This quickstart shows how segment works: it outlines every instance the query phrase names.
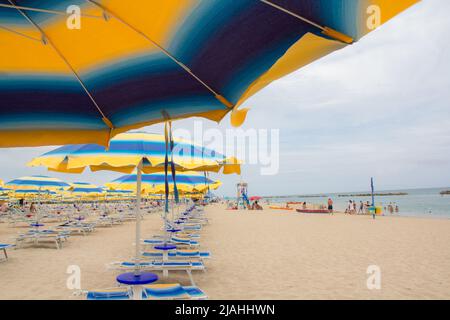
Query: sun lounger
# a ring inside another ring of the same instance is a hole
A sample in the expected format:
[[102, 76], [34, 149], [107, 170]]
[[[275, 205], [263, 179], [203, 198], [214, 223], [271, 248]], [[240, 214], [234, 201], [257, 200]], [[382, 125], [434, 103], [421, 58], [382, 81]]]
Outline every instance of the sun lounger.
[[[143, 287], [142, 296], [142, 300], [202, 300], [207, 299], [207, 295], [199, 288], [195, 286], [182, 286], [176, 283], [177, 284], [154, 284], [141, 286]], [[113, 288], [96, 290], [92, 290], [85, 292], [87, 300], [133, 300], [133, 292], [131, 287], [117, 287]]]
[[51, 230], [40, 230], [38, 231], [34, 230], [30, 230], [28, 233], [19, 235], [16, 239], [16, 246], [19, 248], [26, 244], [30, 244], [35, 246], [44, 243], [50, 243], [55, 244], [57, 249], [61, 249], [63, 244], [68, 238], [69, 234], [66, 232], [59, 232]]
[[152, 284], [148, 285], [143, 285], [144, 290], [143, 295], [144, 299], [151, 300], [202, 300], [207, 299], [207, 296], [202, 290], [195, 286], [182, 286], [179, 284]]
[[132, 299], [132, 292], [130, 288], [128, 287], [119, 287], [115, 288], [105, 289], [100, 290], [96, 290], [88, 291], [86, 296], [87, 300], [128, 300]]
[[147, 239], [143, 240], [143, 245], [153, 245], [151, 246], [159, 245], [163, 244], [165, 242], [168, 244], [174, 245], [178, 247], [197, 247], [200, 245], [198, 241], [188, 238], [183, 238], [172, 236], [169, 241], [164, 241], [164, 239], [163, 238], [159, 238]]
[[14, 245], [8, 244], [0, 244], [0, 250], [3, 252], [4, 258], [0, 258], [0, 261], [4, 261], [8, 260], [8, 257], [6, 249], [8, 249], [12, 247], [14, 247]]
[[[189, 250], [176, 250], [172, 251], [168, 251], [168, 258], [171, 259], [200, 259], [198, 260], [208, 259], [211, 257], [211, 253], [209, 251]], [[142, 255], [144, 258], [153, 259], [162, 259], [163, 257], [163, 252], [159, 251], [146, 251], [148, 252], [143, 252]]]
[[114, 262], [108, 265], [108, 269], [114, 269], [118, 270], [131, 271], [138, 269], [144, 271], [152, 271], [150, 272], [160, 271], [168, 274], [169, 271], [185, 271], [189, 277], [192, 285], [196, 286], [192, 277], [192, 271], [205, 271], [206, 269], [202, 261], [167, 261], [153, 260], [155, 261], [141, 262], [137, 264], [134, 262]]

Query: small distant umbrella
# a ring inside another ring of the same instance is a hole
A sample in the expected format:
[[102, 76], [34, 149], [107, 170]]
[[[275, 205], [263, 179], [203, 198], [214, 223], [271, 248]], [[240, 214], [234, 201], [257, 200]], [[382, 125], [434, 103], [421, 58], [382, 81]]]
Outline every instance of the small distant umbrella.
[[[221, 182], [210, 179], [199, 173], [195, 172], [182, 172], [176, 174], [177, 186], [178, 189], [183, 192], [203, 191], [207, 189], [208, 185], [216, 186]], [[152, 174], [142, 174], [141, 191], [148, 193], [157, 193], [164, 192], [165, 188], [165, 175], [161, 173], [156, 173]], [[108, 187], [114, 189], [118, 188], [136, 191], [137, 174], [132, 174], [130, 175], [125, 175], [105, 184]], [[172, 177], [169, 175], [169, 183], [172, 183]]]
[[6, 183], [6, 186], [15, 189], [33, 189], [41, 191], [52, 190], [56, 190], [62, 187], [69, 187], [69, 184], [59, 179], [46, 176], [34, 175], [36, 176], [28, 176], [15, 179], [10, 181]]
[[249, 200], [252, 201], [256, 201], [261, 199], [261, 197], [259, 196], [252, 196], [252, 198], [251, 196]]

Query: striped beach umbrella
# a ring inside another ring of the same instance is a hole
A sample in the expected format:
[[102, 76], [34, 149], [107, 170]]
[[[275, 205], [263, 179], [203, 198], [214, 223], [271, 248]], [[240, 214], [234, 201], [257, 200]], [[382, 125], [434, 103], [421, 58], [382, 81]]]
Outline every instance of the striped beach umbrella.
[[[151, 133], [124, 133], [118, 135], [111, 140], [108, 150], [96, 144], [72, 145], [63, 146], [39, 156], [28, 163], [29, 166], [44, 166], [53, 171], [72, 173], [82, 173], [87, 166], [93, 171], [105, 170], [112, 171], [118, 171], [124, 173], [132, 173], [141, 162], [142, 164], [142, 172], [146, 173], [161, 172], [165, 170], [166, 158], [166, 141], [165, 136]], [[234, 157], [229, 158], [211, 149], [203, 147], [188, 140], [173, 138], [173, 146], [172, 159], [168, 159], [168, 165], [174, 164], [174, 169], [178, 171], [194, 170], [199, 171], [212, 171], [217, 172], [222, 169], [222, 173], [240, 173], [240, 164]]]
[[79, 195], [86, 194], [95, 194], [99, 195], [104, 193], [104, 189], [93, 184], [82, 182], [75, 182], [70, 184], [70, 187], [66, 190], [74, 194], [81, 194]]
[[[184, 172], [180, 173], [177, 173], [176, 177], [178, 189], [182, 192], [202, 191], [208, 188], [209, 185], [213, 186], [217, 186], [221, 183], [219, 181], [215, 181], [206, 177], [202, 174], [197, 172]], [[165, 191], [165, 175], [160, 173], [156, 173], [152, 174], [142, 174], [141, 192], [148, 193], [161, 193]], [[105, 184], [108, 187], [114, 189], [136, 190], [137, 174], [131, 174], [129, 175], [125, 175]], [[169, 182], [172, 182], [172, 176], [169, 177]]]
[[238, 110], [247, 99], [272, 82], [332, 52], [350, 45], [419, 0], [169, 0], [160, 1], [138, 0], [1, 0], [0, 5], [0, 124], [0, 147], [54, 145], [88, 143], [107, 145], [110, 137], [122, 132], [160, 122], [196, 116], [218, 121], [231, 111], [232, 124], [239, 125], [244, 119], [247, 109]]
[[13, 191], [12, 189], [3, 187], [4, 186], [0, 186], [0, 194], [3, 194], [8, 193]]
[[6, 183], [6, 186], [13, 189], [30, 190], [36, 190], [40, 192], [45, 191], [52, 190], [54, 191], [59, 189], [62, 187], [69, 187], [69, 184], [59, 179], [46, 176], [35, 175], [33, 176], [27, 176], [15, 179], [10, 181]]

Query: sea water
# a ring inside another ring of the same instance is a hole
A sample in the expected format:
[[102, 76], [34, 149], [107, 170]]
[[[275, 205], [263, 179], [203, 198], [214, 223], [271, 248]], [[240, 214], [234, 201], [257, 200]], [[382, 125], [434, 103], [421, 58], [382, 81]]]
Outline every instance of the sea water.
[[[391, 203], [399, 207], [399, 213], [394, 213], [394, 215], [407, 216], [422, 216], [431, 217], [450, 218], [450, 195], [441, 195], [440, 192], [444, 190], [450, 190], [450, 188], [430, 188], [426, 189], [387, 190], [389, 191], [376, 190], [376, 193], [408, 193], [404, 195], [375, 196], [375, 204], [382, 207], [384, 215], [390, 215], [385, 208]], [[334, 208], [339, 211], [345, 211], [349, 200], [356, 201], [358, 209], [360, 201], [372, 203], [371, 196], [351, 196], [348, 194], [365, 194], [370, 192], [367, 191], [363, 192], [357, 192], [335, 193], [315, 195], [294, 196], [284, 197], [265, 198], [261, 203], [265, 204], [267, 199], [271, 203], [284, 203], [289, 201], [298, 202], [304, 202], [317, 205], [324, 204], [326, 207], [328, 198], [332, 199], [334, 203]]]

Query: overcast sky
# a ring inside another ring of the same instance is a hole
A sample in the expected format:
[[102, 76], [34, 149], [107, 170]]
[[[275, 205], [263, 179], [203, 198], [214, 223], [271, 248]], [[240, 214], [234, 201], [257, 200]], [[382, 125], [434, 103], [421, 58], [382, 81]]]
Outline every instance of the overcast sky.
[[[368, 190], [370, 177], [374, 176], [377, 189], [390, 189], [450, 186], [450, 43], [449, 39], [450, 25], [450, 0], [425, 0], [355, 44], [322, 59], [274, 83], [244, 104], [251, 108], [243, 128], [280, 129], [280, 169], [278, 174], [269, 176], [261, 175], [259, 165], [247, 165], [243, 167], [242, 179], [249, 183], [250, 194], [269, 195], [318, 193]], [[19, 176], [35, 174], [48, 174], [44, 168], [27, 168], [25, 162], [54, 147], [0, 149], [0, 179], [7, 181]], [[88, 172], [81, 175], [49, 174], [70, 181], [85, 181], [101, 184], [120, 175], [111, 172], [95, 173]], [[217, 193], [227, 195], [235, 195], [235, 184], [241, 179], [236, 175], [219, 178], [225, 183]], [[212, 127], [223, 130], [230, 128], [228, 116], [219, 126], [212, 122], [203, 120], [205, 128]], [[175, 122], [174, 128], [193, 129], [193, 119]], [[162, 127], [158, 125], [144, 129], [150, 132], [162, 133]]]

